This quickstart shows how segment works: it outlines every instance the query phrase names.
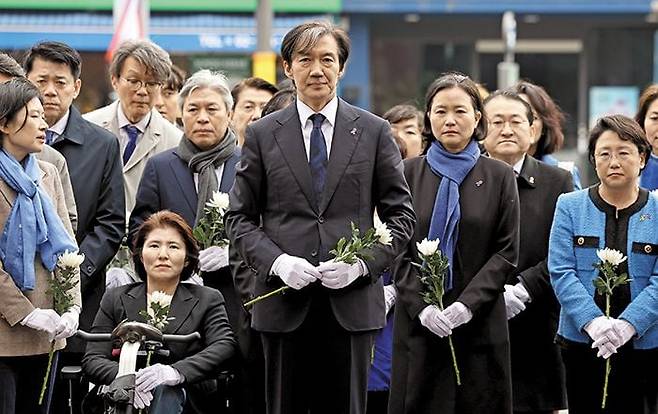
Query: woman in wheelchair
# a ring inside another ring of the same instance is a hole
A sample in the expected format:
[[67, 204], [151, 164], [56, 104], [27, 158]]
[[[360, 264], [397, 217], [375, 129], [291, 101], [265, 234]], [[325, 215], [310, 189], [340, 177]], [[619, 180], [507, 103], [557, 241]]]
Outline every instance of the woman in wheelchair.
[[[141, 226], [134, 239], [133, 258], [136, 272], [143, 281], [109, 290], [105, 293], [91, 332], [110, 332], [124, 320], [146, 322], [143, 314], [154, 293], [160, 291], [172, 296], [168, 314], [168, 321], [162, 332], [166, 334], [185, 334], [196, 332], [201, 333], [201, 340], [194, 342], [165, 344], [169, 351], [168, 358], [154, 355], [149, 366], [136, 371], [134, 400], [133, 405], [137, 408], [149, 407], [149, 414], [191, 412], [205, 412], [208, 404], [207, 391], [216, 388], [215, 379], [222, 365], [232, 357], [236, 349], [236, 343], [228, 321], [223, 297], [217, 290], [182, 282], [189, 278], [197, 267], [199, 249], [188, 224], [177, 214], [165, 210], [152, 214]], [[112, 344], [89, 342], [83, 361], [83, 372], [96, 384], [110, 384], [115, 378], [119, 370], [119, 362], [112, 354]]]

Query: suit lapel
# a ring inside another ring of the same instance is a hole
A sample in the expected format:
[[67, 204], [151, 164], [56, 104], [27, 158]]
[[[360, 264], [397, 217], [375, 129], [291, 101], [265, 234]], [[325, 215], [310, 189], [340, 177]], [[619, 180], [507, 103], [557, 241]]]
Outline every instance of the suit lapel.
[[358, 124], [359, 115], [349, 106], [343, 101], [339, 99], [339, 103], [334, 128], [334, 132], [328, 166], [326, 183], [319, 205], [319, 213], [322, 214], [327, 207], [345, 170], [349, 163], [362, 131]]
[[274, 137], [281, 150], [282, 155], [292, 172], [299, 186], [314, 210], [316, 209], [315, 204], [312, 183], [311, 173], [306, 154], [299, 116], [296, 105], [292, 104], [280, 112], [282, 113], [276, 121], [281, 126], [274, 130]]
[[66, 127], [62, 134], [54, 143], [55, 147], [56, 147], [58, 143], [65, 139], [69, 141], [73, 142], [77, 144], [82, 144], [85, 137], [83, 132], [81, 131], [81, 127], [84, 120], [78, 110], [72, 105], [70, 108], [70, 112]]
[[146, 310], [146, 283], [141, 283], [128, 290], [121, 295], [121, 301], [126, 314], [125, 317], [128, 321], [134, 321], [145, 322], [145, 318], [140, 315], [140, 311]]
[[197, 210], [198, 196], [194, 185], [193, 174], [190, 169], [185, 166], [185, 162], [179, 158], [177, 153], [174, 151], [176, 158], [172, 158], [170, 162], [170, 166], [176, 178], [178, 184], [183, 194], [185, 200], [192, 213], [191, 213], [190, 217], [195, 217]]
[[118, 117], [118, 112], [119, 101], [117, 100], [105, 109], [104, 110], [108, 117], [101, 121], [102, 127], [110, 131], [119, 139], [120, 135], [119, 129], [118, 124], [119, 126]]
[[154, 108], [151, 112], [151, 118], [142, 136], [138, 141], [137, 145], [127, 164], [124, 165], [123, 171], [126, 172], [132, 168], [148, 155], [153, 148], [157, 145], [163, 133], [162, 128], [162, 124], [163, 120], [158, 112]]
[[176, 334], [181, 327], [188, 318], [199, 300], [194, 296], [192, 294], [184, 283], [179, 283], [176, 291], [173, 297], [169, 315], [174, 318], [170, 320], [164, 331], [167, 333]]
[[524, 187], [531, 188], [535, 188], [537, 183], [538, 167], [538, 161], [532, 157], [526, 154], [524, 162], [519, 175], [518, 180], [524, 181]]
[[225, 161], [220, 184], [219, 191], [226, 193], [230, 191], [234, 181], [236, 168], [236, 164], [239, 160], [239, 153], [237, 150]]

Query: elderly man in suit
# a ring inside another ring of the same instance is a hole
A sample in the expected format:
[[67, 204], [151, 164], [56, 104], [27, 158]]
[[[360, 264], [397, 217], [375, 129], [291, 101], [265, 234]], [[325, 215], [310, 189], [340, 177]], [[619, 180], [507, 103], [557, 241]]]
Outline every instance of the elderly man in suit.
[[128, 217], [134, 206], [137, 188], [148, 159], [154, 155], [178, 145], [182, 132], [164, 118], [154, 107], [163, 84], [168, 79], [172, 64], [167, 52], [152, 42], [145, 40], [132, 40], [122, 43], [114, 53], [110, 68], [111, 83], [119, 98], [116, 102], [86, 114], [84, 118], [110, 131], [118, 138], [123, 166], [126, 214]]
[[488, 133], [484, 145], [489, 155], [510, 165], [516, 173], [520, 204], [520, 251], [517, 272], [509, 275], [504, 294], [509, 324], [513, 389], [513, 405], [515, 413], [547, 414], [566, 407], [565, 373], [558, 345], [554, 343], [557, 327], [559, 306], [550, 283], [547, 265], [549, 235], [558, 197], [563, 193], [573, 191], [573, 182], [570, 172], [541, 162], [526, 154], [530, 147], [534, 129], [532, 107], [513, 90], [494, 91], [484, 102], [489, 124]]
[[[337, 80], [343, 75], [349, 52], [349, 40], [345, 32], [322, 21], [298, 25], [286, 35], [281, 46], [285, 73], [297, 86], [297, 103], [249, 125], [225, 220], [230, 239], [252, 272], [255, 280], [255, 294], [259, 295], [282, 286], [290, 286], [290, 292], [255, 303], [251, 325], [261, 333], [266, 359], [266, 402], [268, 414], [325, 413], [365, 413], [367, 375], [374, 333], [385, 324], [383, 286], [380, 278], [410, 239], [415, 221], [409, 190], [403, 175], [401, 158], [387, 122], [336, 97]], [[374, 208], [393, 234], [392, 245], [378, 244], [371, 249], [369, 258], [350, 265], [332, 260], [329, 252], [341, 237], [350, 236], [350, 221], [363, 232], [373, 227]]]
[[[47, 148], [62, 155], [68, 162], [78, 213], [76, 239], [85, 258], [81, 268], [81, 286], [83, 305], [80, 317], [80, 328], [84, 330], [90, 329], [105, 289], [105, 268], [117, 251], [125, 230], [125, 211], [118, 142], [111, 133], [84, 119], [72, 103], [81, 89], [80, 77], [82, 62], [78, 52], [66, 44], [58, 42], [44, 42], [33, 45], [24, 58], [24, 68], [28, 79], [38, 87], [43, 97], [45, 114], [48, 125], [46, 136]], [[79, 365], [85, 344], [78, 339], [71, 339], [61, 359], [61, 364]], [[55, 397], [58, 411], [66, 409], [67, 389], [64, 382], [58, 382]]]

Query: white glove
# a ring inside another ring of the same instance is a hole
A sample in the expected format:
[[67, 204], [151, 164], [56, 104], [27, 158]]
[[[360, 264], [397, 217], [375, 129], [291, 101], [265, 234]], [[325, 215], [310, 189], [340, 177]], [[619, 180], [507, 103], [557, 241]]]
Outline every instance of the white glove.
[[182, 282], [183, 283], [196, 284], [194, 285], [204, 286], [204, 284], [203, 280], [197, 273], [193, 273], [188, 279]]
[[116, 267], [111, 267], [106, 273], [106, 289], [114, 288], [128, 284], [135, 282], [132, 277], [122, 268]]
[[584, 329], [593, 340], [592, 348], [598, 348], [597, 356], [606, 359], [617, 352], [617, 348], [622, 345], [622, 339], [613, 328], [613, 323], [614, 319], [603, 316], [600, 316], [595, 318], [586, 325], [585, 325]]
[[430, 305], [425, 308], [420, 312], [419, 317], [421, 324], [424, 326], [436, 335], [442, 338], [452, 334], [452, 330], [450, 326], [450, 322], [436, 306]]
[[394, 284], [392, 284], [384, 286], [384, 288], [385, 310], [387, 314], [395, 304], [396, 300], [397, 293]]
[[49, 340], [52, 341], [56, 334], [58, 325], [61, 317], [52, 309], [45, 309], [35, 308], [32, 312], [25, 317], [20, 323], [23, 325], [33, 329], [46, 332], [49, 336]]
[[509, 320], [517, 315], [526, 308], [524, 302], [516, 295], [515, 286], [507, 284], [503, 287], [505, 287], [504, 298], [506, 307], [507, 319]]
[[144, 392], [148, 392], [160, 385], [167, 385], [172, 386], [180, 384], [183, 380], [181, 374], [174, 368], [168, 365], [159, 364], [159, 363], [139, 370], [136, 374], [135, 385], [137, 391]]
[[75, 307], [68, 310], [68, 311], [61, 315], [57, 328], [55, 339], [64, 339], [73, 336], [76, 332], [78, 328], [79, 324], [79, 310]]
[[450, 328], [453, 329], [468, 322], [472, 319], [473, 315], [470, 310], [467, 306], [460, 302], [455, 302], [444, 309], [443, 314], [448, 320], [450, 323]]
[[314, 281], [321, 278], [320, 272], [310, 263], [306, 260], [302, 258], [285, 254], [283, 254], [274, 261], [272, 268], [272, 273], [280, 277], [283, 282], [288, 286], [296, 290], [301, 289]]
[[149, 406], [153, 399], [153, 395], [150, 391], [146, 392], [141, 391], [135, 388], [134, 393], [133, 403], [134, 407], [141, 410]]
[[213, 272], [229, 265], [228, 246], [221, 247], [217, 246], [211, 246], [205, 249], [204, 249], [199, 252], [199, 269], [203, 272]]
[[366, 266], [365, 266], [360, 258], [353, 265], [341, 262], [335, 262], [333, 259], [327, 262], [321, 262], [317, 269], [321, 274], [322, 285], [331, 289], [338, 289], [343, 288], [349, 285], [361, 276], [367, 274]]
[[622, 342], [621, 346], [628, 342], [636, 333], [636, 329], [632, 324], [627, 321], [623, 319], [614, 319], [613, 322], [613, 328], [617, 334], [621, 337]]

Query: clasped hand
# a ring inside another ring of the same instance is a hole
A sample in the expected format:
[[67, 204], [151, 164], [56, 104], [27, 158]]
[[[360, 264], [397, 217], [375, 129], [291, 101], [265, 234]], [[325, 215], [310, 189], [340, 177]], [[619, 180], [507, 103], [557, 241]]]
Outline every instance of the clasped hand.
[[606, 359], [616, 353], [618, 348], [622, 346], [626, 343], [635, 335], [636, 331], [632, 324], [622, 319], [611, 318], [603, 316], [599, 316], [587, 324], [584, 329], [593, 340], [592, 348], [598, 348], [597, 356]]
[[33, 329], [45, 332], [48, 336], [49, 341], [56, 339], [64, 339], [74, 335], [78, 327], [79, 312], [77, 308], [73, 307], [66, 312], [61, 316], [56, 313], [53, 309], [44, 309], [36, 308], [21, 321], [21, 324]]
[[441, 311], [437, 306], [431, 305], [423, 309], [419, 315], [420, 323], [436, 335], [442, 338], [452, 334], [452, 330], [459, 326], [469, 322], [473, 316], [471, 310], [461, 302], [455, 302]]
[[283, 254], [277, 258], [273, 265], [272, 273], [277, 274], [286, 285], [296, 290], [302, 289], [316, 280], [320, 280], [323, 286], [332, 289], [339, 289], [347, 286], [353, 282], [359, 277], [365, 275], [367, 271], [365, 266], [361, 260], [351, 265], [346, 263], [332, 261], [322, 262], [318, 267], [314, 266], [309, 262], [303, 258], [292, 256], [287, 254]]

